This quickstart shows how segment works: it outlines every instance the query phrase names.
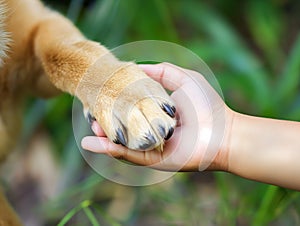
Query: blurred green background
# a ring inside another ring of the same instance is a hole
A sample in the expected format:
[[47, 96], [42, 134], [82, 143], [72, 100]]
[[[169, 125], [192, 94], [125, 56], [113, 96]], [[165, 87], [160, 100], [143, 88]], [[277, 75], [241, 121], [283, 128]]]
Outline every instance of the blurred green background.
[[[222, 88], [226, 103], [234, 110], [248, 114], [299, 121], [300, 117], [300, 1], [276, 0], [263, 1], [257, 0], [249, 1], [219, 0], [212, 1], [154, 0], [145, 1], [133, 0], [47, 0], [47, 5], [61, 12], [72, 20], [88, 38], [99, 41], [110, 49], [131, 41], [154, 39], [174, 42], [190, 49], [203, 59], [214, 72]], [[172, 179], [160, 184], [147, 187], [126, 187], [107, 181], [96, 174], [86, 165], [79, 152], [73, 137], [71, 118], [72, 97], [63, 95], [48, 101], [34, 100], [28, 104], [25, 123], [24, 140], [29, 139], [37, 131], [43, 130], [55, 151], [55, 156], [60, 170], [57, 185], [58, 189], [54, 198], [44, 200], [39, 198], [40, 203], [31, 210], [41, 218], [42, 225], [86, 225], [141, 225], [145, 226], [156, 225], [176, 226], [195, 225], [287, 225], [300, 225], [300, 199], [299, 192], [246, 180], [226, 173], [180, 173]]]

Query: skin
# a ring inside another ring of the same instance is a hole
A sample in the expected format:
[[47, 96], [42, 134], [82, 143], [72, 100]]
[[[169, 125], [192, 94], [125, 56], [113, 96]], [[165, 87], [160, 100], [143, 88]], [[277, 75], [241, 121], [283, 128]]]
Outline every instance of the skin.
[[[220, 97], [210, 99], [216, 102], [212, 105], [223, 106], [225, 114], [225, 132], [221, 144], [216, 152], [210, 160], [210, 163], [205, 170], [220, 170], [232, 173], [240, 176], [249, 179], [297, 190], [300, 190], [300, 180], [297, 179], [300, 173], [300, 165], [298, 161], [300, 158], [300, 141], [299, 137], [300, 127], [300, 123], [296, 122], [255, 117], [238, 113], [228, 108]], [[197, 95], [197, 99], [203, 99], [203, 93], [199, 92], [195, 86], [188, 85], [192, 82], [189, 75], [197, 73], [166, 63], [155, 65], [142, 65], [141, 68], [151, 77], [159, 82], [166, 88], [173, 91], [172, 96], [177, 106], [177, 111], [180, 117], [180, 123], [176, 128], [173, 136], [165, 145], [164, 152], [158, 152], [154, 150], [146, 152], [139, 152], [122, 147], [111, 142], [107, 139], [105, 133], [95, 121], [92, 125], [92, 129], [97, 136], [89, 136], [82, 139], [82, 147], [93, 152], [106, 154], [111, 156], [129, 161], [136, 164], [152, 167], [160, 170], [179, 171], [198, 171], [203, 161], [205, 151], [205, 140], [198, 142], [194, 152], [188, 158], [184, 163], [175, 160], [177, 155], [181, 157], [189, 153], [183, 148], [177, 148], [176, 143], [183, 142], [178, 134], [195, 132], [195, 121], [191, 121], [190, 112], [187, 103], [187, 99], [181, 97], [182, 91], [189, 93], [194, 97]], [[201, 101], [196, 101], [193, 106], [197, 112], [205, 111], [205, 106], [201, 105]], [[210, 86], [211, 95], [217, 95]], [[196, 125], [201, 129], [205, 123]], [[172, 155], [174, 158], [167, 158]]]

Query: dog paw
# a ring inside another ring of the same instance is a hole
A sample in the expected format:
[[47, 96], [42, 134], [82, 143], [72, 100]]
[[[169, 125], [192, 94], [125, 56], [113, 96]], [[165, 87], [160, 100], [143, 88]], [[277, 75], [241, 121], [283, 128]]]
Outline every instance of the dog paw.
[[[90, 123], [97, 120], [109, 139], [114, 142], [135, 150], [146, 150], [157, 149], [161, 150], [165, 140], [168, 140], [172, 135], [176, 126], [175, 113], [176, 109], [172, 100], [160, 84], [151, 79], [140, 70], [138, 66], [132, 63], [128, 63], [118, 68], [105, 82], [101, 82], [102, 86], [97, 88], [97, 96], [89, 99], [94, 99], [85, 105], [85, 113], [86, 117]], [[91, 86], [96, 86], [97, 82]], [[90, 89], [95, 91], [95, 88]]]

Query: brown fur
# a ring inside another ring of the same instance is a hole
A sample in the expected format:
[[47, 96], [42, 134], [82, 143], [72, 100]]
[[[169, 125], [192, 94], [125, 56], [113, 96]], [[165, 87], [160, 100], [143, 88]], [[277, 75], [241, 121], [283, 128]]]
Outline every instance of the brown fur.
[[[85, 109], [90, 111], [101, 124], [108, 137], [112, 140], [116, 139], [116, 132], [118, 128], [124, 127], [128, 133], [126, 137], [127, 146], [136, 149], [146, 141], [145, 134], [151, 133], [156, 140], [156, 147], [163, 142], [163, 135], [159, 135], [158, 129], [161, 124], [167, 133], [168, 129], [175, 126], [175, 120], [168, 116], [161, 108], [161, 103], [166, 103], [172, 106], [172, 102], [160, 85], [149, 78], [133, 63], [120, 62], [104, 47], [98, 43], [87, 40], [69, 21], [57, 13], [45, 8], [39, 0], [0, 0], [0, 107], [0, 162], [11, 151], [21, 127], [22, 105], [25, 97], [31, 94], [42, 97], [50, 97], [57, 94], [62, 90], [78, 97], [81, 101]], [[19, 221], [12, 211], [4, 197], [0, 194], [0, 225], [20, 225]]]
[[20, 226], [21, 224], [20, 220], [19, 219], [16, 215], [13, 210], [10, 206], [6, 199], [0, 191], [0, 226]]

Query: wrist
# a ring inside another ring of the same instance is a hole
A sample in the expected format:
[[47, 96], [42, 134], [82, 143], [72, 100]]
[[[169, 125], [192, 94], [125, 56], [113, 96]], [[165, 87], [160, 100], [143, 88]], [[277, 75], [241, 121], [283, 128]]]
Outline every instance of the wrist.
[[225, 124], [224, 133], [219, 150], [218, 150], [217, 154], [210, 165], [207, 169], [207, 170], [220, 171], [229, 171], [229, 160], [230, 146], [232, 134], [233, 128], [232, 130], [234, 118], [238, 117], [238, 113], [230, 109], [229, 107], [225, 106]]

